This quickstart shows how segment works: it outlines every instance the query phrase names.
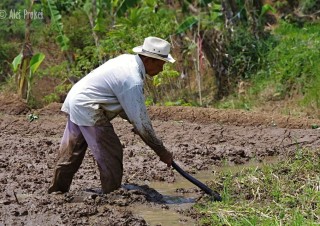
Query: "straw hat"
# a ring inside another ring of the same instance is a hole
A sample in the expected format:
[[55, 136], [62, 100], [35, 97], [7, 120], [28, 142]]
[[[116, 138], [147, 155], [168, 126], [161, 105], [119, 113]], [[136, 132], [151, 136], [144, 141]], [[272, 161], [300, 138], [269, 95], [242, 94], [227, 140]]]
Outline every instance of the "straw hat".
[[174, 63], [175, 61], [169, 53], [170, 53], [170, 47], [171, 47], [170, 43], [162, 39], [155, 37], [146, 37], [143, 44], [144, 45], [133, 48], [133, 52], [146, 56], [162, 60], [168, 62]]

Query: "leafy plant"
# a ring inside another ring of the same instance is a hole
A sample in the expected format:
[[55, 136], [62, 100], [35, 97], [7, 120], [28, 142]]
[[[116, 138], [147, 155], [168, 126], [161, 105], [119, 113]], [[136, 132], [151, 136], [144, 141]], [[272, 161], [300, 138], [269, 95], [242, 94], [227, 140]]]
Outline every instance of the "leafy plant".
[[[26, 75], [27, 83], [27, 103], [30, 99], [30, 95], [32, 87], [32, 83], [36, 72], [43, 61], [45, 57], [45, 55], [41, 53], [36, 53], [38, 54], [33, 55], [29, 63], [28, 68], [29, 73], [27, 77]], [[21, 65], [23, 57], [22, 54], [19, 54], [19, 55], [15, 57], [12, 63], [13, 71], [16, 73], [18, 70], [20, 65]]]
[[246, 27], [237, 27], [233, 33], [233, 36], [229, 42], [227, 46], [227, 51], [230, 58], [231, 62], [228, 69], [231, 76], [238, 79], [248, 79], [252, 77], [264, 64], [264, 60], [269, 50], [273, 48], [274, 43], [273, 42], [272, 37], [265, 39], [257, 39], [254, 35], [247, 31]]
[[[154, 1], [151, 3], [142, 1], [138, 7], [134, 8], [129, 8], [127, 11], [126, 16], [118, 18], [116, 26], [114, 26], [107, 32], [106, 37], [101, 43], [103, 47], [110, 57], [113, 57], [121, 53], [128, 52], [132, 52], [132, 47], [136, 46], [141, 44], [146, 36], [155, 36], [166, 39], [172, 34], [175, 27], [174, 16], [174, 11], [167, 8], [163, 7], [156, 11], [154, 9], [156, 1]], [[113, 44], [117, 42], [117, 45]]]
[[27, 118], [29, 121], [30, 122], [34, 121], [35, 120], [39, 119], [40, 118], [36, 115], [32, 113], [30, 114], [28, 114]]
[[[0, 82], [4, 80], [12, 74], [11, 62], [10, 61], [18, 54], [20, 50], [18, 49], [17, 44], [16, 42], [11, 42], [3, 41], [0, 46]], [[1, 23], [0, 25], [1, 27]]]
[[94, 46], [87, 46], [82, 49], [77, 49], [75, 52], [76, 57], [75, 58], [74, 63], [72, 67], [71, 74], [78, 77], [82, 77], [86, 75], [88, 73], [95, 68], [99, 66], [100, 61], [99, 63], [100, 56], [98, 51], [96, 47]]
[[69, 39], [64, 33], [62, 19], [62, 17], [60, 13], [55, 4], [55, 1], [53, 0], [45, 0], [47, 4], [51, 17], [52, 25], [56, 30], [58, 33], [56, 40], [60, 47], [62, 51], [67, 51], [69, 48]]
[[44, 96], [43, 99], [46, 104], [49, 104], [54, 102], [58, 102], [60, 99], [57, 93], [51, 93], [51, 94]]

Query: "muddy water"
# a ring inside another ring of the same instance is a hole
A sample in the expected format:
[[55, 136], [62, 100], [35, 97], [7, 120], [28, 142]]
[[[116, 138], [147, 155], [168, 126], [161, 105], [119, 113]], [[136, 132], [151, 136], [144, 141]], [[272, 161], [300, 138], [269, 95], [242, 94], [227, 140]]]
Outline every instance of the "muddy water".
[[[124, 212], [128, 209], [136, 216], [144, 219], [148, 225], [160, 225], [164, 226], [168, 225], [172, 226], [179, 225], [187, 225], [185, 226], [197, 225], [196, 220], [178, 213], [183, 212], [196, 203], [197, 199], [203, 195], [196, 186], [181, 176], [176, 171], [174, 172], [176, 180], [174, 183], [160, 182], [153, 182], [145, 184], [163, 196], [162, 200], [163, 204], [150, 205], [150, 203], [133, 203], [128, 206], [116, 207], [123, 212]], [[202, 171], [198, 171], [198, 173], [192, 176], [204, 183], [217, 179], [214, 172], [221, 171], [230, 171], [234, 173], [238, 172], [246, 168], [256, 167], [260, 167], [266, 164], [274, 163], [278, 161], [278, 157], [270, 157], [263, 162], [251, 161], [247, 164], [230, 166], [232, 165], [227, 165], [220, 167], [212, 166], [210, 170]], [[78, 193], [72, 196], [72, 200], [64, 205], [71, 207], [74, 205], [82, 205], [88, 198], [97, 193], [84, 192]], [[35, 195], [17, 193], [16, 196], [19, 202], [23, 203]], [[135, 187], [134, 185], [126, 185], [125, 187], [130, 190], [135, 190], [139, 189], [139, 186]], [[115, 207], [111, 205], [104, 205], [100, 207], [99, 211], [102, 212], [101, 208], [107, 208], [112, 209]], [[30, 213], [28, 223], [32, 222], [33, 217]], [[96, 220], [98, 216], [93, 216], [89, 219]], [[42, 220], [38, 218], [36, 222], [38, 223]], [[53, 219], [58, 216], [52, 215]], [[64, 195], [58, 195], [62, 197]]]
[[[185, 225], [187, 226], [196, 225], [196, 221], [192, 218], [180, 215], [178, 211], [187, 209], [191, 207], [201, 195], [194, 191], [198, 188], [193, 184], [175, 172], [176, 176], [176, 181], [173, 183], [157, 182], [153, 182], [147, 185], [154, 189], [164, 196], [166, 204], [162, 206], [162, 208], [135, 204], [132, 209], [133, 213], [143, 217], [149, 225], [161, 225], [165, 226], [168, 225], [172, 226], [179, 225]], [[214, 166], [209, 170], [199, 172], [192, 176], [204, 183], [211, 180], [215, 180], [214, 176], [214, 172], [221, 172], [221, 171], [234, 173], [239, 172], [247, 168], [257, 167], [261, 167], [267, 164], [275, 163], [279, 161], [278, 157], [268, 157], [262, 162], [252, 160], [246, 164], [240, 165], [225, 165], [221, 167]], [[182, 193], [177, 191], [182, 190], [187, 192]]]
[[[175, 226], [182, 225], [189, 226], [196, 225], [196, 221], [192, 218], [180, 215], [178, 211], [183, 210], [190, 208], [195, 202], [199, 194], [193, 193], [178, 193], [177, 190], [182, 188], [187, 190], [192, 188], [195, 186], [179, 175], [177, 175], [177, 179], [175, 183], [157, 182], [153, 182], [147, 185], [163, 195], [163, 200], [166, 202], [161, 207], [157, 206], [150, 207], [150, 206], [141, 205], [135, 204], [132, 208], [133, 213], [138, 215], [144, 218], [148, 224], [152, 226], [156, 225], [160, 225], [167, 226], [165, 225]], [[209, 171], [205, 177], [210, 178]], [[205, 174], [200, 174], [203, 176]]]
[[172, 209], [172, 207], [169, 209], [149, 208], [151, 207], [143, 206], [135, 207], [135, 209], [134, 213], [144, 218], [148, 225], [155, 226], [159, 225], [166, 226], [180, 226], [178, 225], [191, 226], [196, 225], [196, 221], [192, 219], [189, 217], [183, 216], [178, 213], [177, 210], [182, 210], [187, 208], [191, 206], [191, 205], [187, 206], [186, 207], [184, 203], [183, 207], [177, 207], [177, 209]]
[[[158, 182], [151, 182], [148, 186], [154, 189], [163, 195], [163, 199], [166, 203], [160, 207], [156, 206], [153, 207], [141, 205], [136, 205], [131, 209], [134, 213], [144, 218], [149, 225], [161, 225], [165, 226], [168, 225], [172, 226], [179, 225], [191, 226], [196, 225], [196, 221], [190, 217], [184, 216], [178, 213], [187, 209], [194, 205], [197, 199], [203, 195], [197, 191], [199, 191], [196, 186], [184, 178], [175, 171], [176, 180], [174, 183]], [[213, 174], [211, 170], [202, 171], [192, 176], [204, 183], [206, 183], [206, 181], [213, 180]]]
[[267, 156], [261, 161], [251, 160], [248, 162], [244, 164], [238, 164], [240, 165], [235, 164], [229, 165], [231, 164], [226, 164], [222, 166], [214, 166], [210, 172], [215, 172], [213, 171], [220, 172], [227, 172], [236, 173], [241, 171], [247, 168], [251, 168], [262, 167], [265, 165], [267, 165], [279, 162], [281, 158], [278, 156]]

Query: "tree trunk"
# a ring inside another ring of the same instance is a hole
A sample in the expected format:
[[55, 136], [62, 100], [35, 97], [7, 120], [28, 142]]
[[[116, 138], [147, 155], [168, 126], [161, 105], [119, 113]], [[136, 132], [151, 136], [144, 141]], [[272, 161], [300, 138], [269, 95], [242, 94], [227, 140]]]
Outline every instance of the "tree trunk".
[[[18, 90], [18, 94], [21, 98], [25, 99], [27, 98], [28, 86], [28, 81], [27, 77], [29, 76], [30, 68], [29, 68], [31, 57], [32, 59], [33, 54], [30, 37], [30, 32], [31, 18], [30, 13], [28, 13], [26, 16], [25, 20], [26, 24], [25, 33], [25, 39], [22, 52], [22, 59], [19, 72], [18, 72], [16, 76], [18, 76], [16, 80], [17, 82]], [[32, 12], [33, 0], [30, 0], [30, 4], [28, 7], [28, 12], [30, 12]]]
[[254, 34], [257, 39], [263, 35], [263, 23], [262, 25], [260, 20], [259, 22], [259, 17], [262, 7], [263, 4], [261, 0], [257, 0], [253, 1], [254, 0], [249, 0], [244, 2], [246, 3], [244, 4], [247, 14], [247, 18], [252, 34]]
[[225, 21], [225, 26], [230, 29], [239, 19], [237, 16], [238, 11], [238, 7], [235, 1], [236, 0], [225, 0], [227, 1], [222, 1], [222, 11], [224, 15]]
[[215, 100], [219, 100], [228, 95], [230, 90], [230, 84], [225, 65], [228, 60], [225, 53], [225, 42], [223, 36], [220, 31], [214, 29], [203, 32], [202, 30], [201, 35], [203, 38], [203, 51], [211, 66], [215, 72], [215, 79], [217, 88], [217, 92], [214, 98]]

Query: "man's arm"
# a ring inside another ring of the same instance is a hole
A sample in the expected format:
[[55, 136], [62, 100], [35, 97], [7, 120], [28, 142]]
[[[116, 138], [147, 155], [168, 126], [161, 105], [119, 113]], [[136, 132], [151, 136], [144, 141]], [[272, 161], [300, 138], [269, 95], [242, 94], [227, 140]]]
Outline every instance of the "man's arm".
[[124, 110], [122, 110], [119, 114], [119, 115], [121, 118], [126, 120], [130, 123], [131, 123], [129, 119]]
[[121, 105], [129, 120], [133, 125], [135, 130], [146, 144], [155, 151], [160, 158], [160, 160], [164, 162], [169, 166], [171, 165], [172, 161], [172, 154], [166, 149], [161, 140], [157, 138], [153, 128], [149, 117], [147, 111], [145, 104], [145, 99], [143, 93], [143, 89], [141, 85], [136, 85], [125, 91], [120, 95], [119, 94], [118, 99]]

